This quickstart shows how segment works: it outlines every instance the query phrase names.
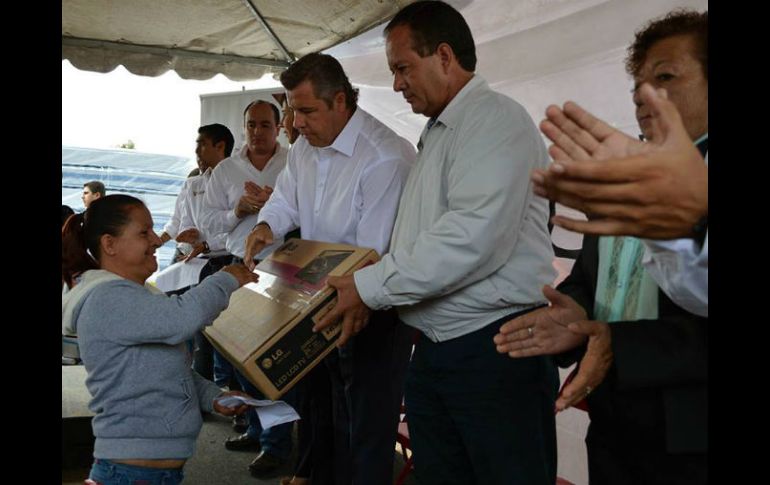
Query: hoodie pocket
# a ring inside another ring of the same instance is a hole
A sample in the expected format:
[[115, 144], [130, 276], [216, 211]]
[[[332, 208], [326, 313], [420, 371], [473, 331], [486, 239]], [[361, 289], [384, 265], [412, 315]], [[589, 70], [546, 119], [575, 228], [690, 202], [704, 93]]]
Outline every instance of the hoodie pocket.
[[[177, 429], [179, 422], [183, 419], [190, 413], [193, 401], [193, 386], [192, 377], [187, 377], [179, 381], [176, 391], [172, 394], [171, 398], [174, 402], [169, 405], [169, 410], [164, 417], [164, 422], [169, 433], [173, 435], [185, 434], [184, 430]], [[187, 421], [189, 422], [189, 416]]]

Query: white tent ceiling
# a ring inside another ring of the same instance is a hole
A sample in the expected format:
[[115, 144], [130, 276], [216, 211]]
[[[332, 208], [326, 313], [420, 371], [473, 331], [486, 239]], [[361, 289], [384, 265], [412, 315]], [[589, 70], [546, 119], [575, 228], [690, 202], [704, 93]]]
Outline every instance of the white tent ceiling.
[[[352, 82], [361, 88], [361, 106], [415, 143], [425, 119], [410, 112], [409, 106], [390, 89], [391, 77], [384, 57], [383, 24], [410, 0], [62, 0], [62, 57], [80, 69], [107, 73], [120, 64], [136, 75], [157, 76], [173, 68], [184, 79], [207, 79], [219, 72], [234, 80], [256, 79], [267, 73], [277, 73], [303, 54], [324, 50], [340, 59]], [[629, 93], [631, 82], [623, 68], [623, 57], [635, 31], [647, 21], [680, 6], [702, 11], [708, 8], [707, 0], [446, 0], [460, 10], [470, 25], [477, 44], [478, 71], [495, 89], [516, 99], [539, 121], [547, 105], [573, 99], [608, 119], [614, 126], [633, 134], [637, 130]]]
[[301, 55], [323, 50], [367, 30], [393, 15], [412, 0], [387, 1], [383, 0], [129, 0], [62, 0], [62, 59], [67, 59], [78, 69], [108, 73], [120, 64], [136, 75], [157, 76], [173, 68], [183, 79], [207, 79], [220, 72], [232, 80], [256, 79], [268, 72], [278, 72]]
[[[708, 7], [708, 0], [476, 0], [450, 3], [457, 5], [469, 24], [477, 44], [477, 73], [484, 77], [494, 89], [511, 97], [523, 105], [537, 123], [543, 117], [547, 105], [573, 100], [592, 110], [620, 129], [632, 135], [638, 133], [630, 93], [632, 83], [624, 68], [626, 49], [633, 39], [633, 33], [648, 21], [681, 6], [704, 12]], [[426, 118], [412, 113], [409, 106], [391, 88], [392, 78], [386, 63], [382, 33], [383, 25], [326, 51], [339, 59], [350, 77], [361, 89], [361, 105], [415, 144]]]

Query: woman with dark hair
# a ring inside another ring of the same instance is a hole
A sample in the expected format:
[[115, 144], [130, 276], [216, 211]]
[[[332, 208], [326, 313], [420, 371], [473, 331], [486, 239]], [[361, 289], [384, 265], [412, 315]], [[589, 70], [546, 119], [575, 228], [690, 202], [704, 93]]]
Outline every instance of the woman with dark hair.
[[[89, 478], [103, 485], [123, 483], [181, 484], [183, 464], [192, 455], [202, 424], [201, 411], [216, 411], [224, 415], [241, 414], [247, 407], [226, 408], [217, 401], [225, 395], [246, 395], [235, 391], [224, 393], [213, 383], [191, 370], [191, 341], [196, 331], [211, 323], [228, 304], [230, 294], [244, 284], [257, 281], [257, 276], [242, 265], [227, 266], [183, 295], [169, 297], [144, 282], [158, 268], [154, 252], [162, 244], [154, 231], [150, 213], [140, 200], [126, 195], [109, 195], [94, 201], [85, 213], [70, 217], [62, 230], [62, 279], [71, 289], [62, 299], [62, 327], [78, 335], [81, 357], [88, 375], [86, 385], [92, 397], [89, 407], [95, 414], [92, 424], [95, 438], [94, 461]], [[73, 277], [78, 274], [78, 284], [73, 287]]]
[[61, 223], [63, 228], [64, 224], [69, 217], [70, 216], [74, 214], [74, 211], [70, 206], [62, 204], [62, 219]]

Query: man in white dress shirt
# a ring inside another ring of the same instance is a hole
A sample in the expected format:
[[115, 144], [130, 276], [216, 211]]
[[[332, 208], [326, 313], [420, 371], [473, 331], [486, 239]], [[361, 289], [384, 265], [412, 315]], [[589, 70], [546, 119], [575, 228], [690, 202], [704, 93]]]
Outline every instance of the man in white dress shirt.
[[[415, 148], [357, 105], [357, 95], [338, 61], [329, 55], [308, 54], [282, 73], [281, 81], [287, 92], [289, 107], [294, 111], [294, 126], [302, 135], [292, 146], [284, 172], [280, 175], [274, 192], [258, 217], [259, 223], [248, 237], [245, 259], [290, 230], [302, 226], [302, 238], [372, 248], [382, 255], [387, 252], [401, 192], [415, 157]], [[393, 452], [404, 379], [411, 348], [412, 334], [391, 312], [383, 311], [371, 316], [378, 322], [325, 359], [332, 382], [334, 402], [334, 476], [338, 484], [384, 485], [392, 483]]]
[[200, 218], [202, 227], [211, 233], [230, 233], [247, 218], [253, 218], [252, 226], [256, 221], [255, 216], [269, 197], [279, 175], [286, 163], [287, 149], [278, 144], [277, 139], [280, 127], [280, 112], [274, 104], [259, 99], [248, 105], [244, 112], [244, 130], [246, 134], [246, 144], [232, 156], [222, 161], [213, 172], [208, 183]]
[[[176, 238], [177, 241], [190, 243], [193, 248], [186, 261], [202, 253], [219, 252], [224, 250], [227, 233], [209, 233], [201, 223], [200, 216], [207, 185], [213, 171], [220, 162], [231, 155], [234, 144], [234, 137], [228, 128], [220, 123], [201, 126], [198, 130], [198, 136], [196, 140], [196, 154], [201, 174], [186, 180], [187, 194], [183, 201], [179, 221], [179, 233]], [[211, 274], [219, 269], [218, 267], [207, 273]], [[223, 263], [221, 267], [230, 263]]]
[[[230, 235], [239, 228], [239, 224], [248, 222], [249, 217], [253, 218], [252, 226], [256, 223], [255, 216], [269, 197], [278, 175], [285, 165], [287, 150], [277, 143], [280, 115], [277, 107], [270, 102], [258, 100], [249, 104], [244, 111], [244, 128], [247, 143], [234, 155], [220, 162], [213, 170], [206, 184], [198, 219], [199, 229], [207, 234]], [[247, 412], [248, 426], [243, 434], [229, 438], [224, 444], [228, 450], [262, 450], [249, 467], [253, 474], [260, 476], [273, 470], [289, 457], [291, 452], [291, 422], [263, 430], [254, 410]], [[230, 364], [215, 353], [215, 380], [227, 379]], [[235, 370], [236, 378], [245, 391], [257, 397], [261, 396], [258, 390]], [[291, 393], [284, 398], [291, 404], [293, 399]]]

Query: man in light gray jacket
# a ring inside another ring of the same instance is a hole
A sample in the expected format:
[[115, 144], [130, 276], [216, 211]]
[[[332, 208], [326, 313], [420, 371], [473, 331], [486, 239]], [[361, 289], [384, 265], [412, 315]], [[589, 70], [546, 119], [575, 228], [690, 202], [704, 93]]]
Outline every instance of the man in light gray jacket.
[[553, 253], [547, 226], [547, 200], [534, 197], [529, 181], [531, 170], [547, 166], [546, 150], [534, 123], [520, 104], [491, 90], [483, 79], [475, 73], [475, 48], [471, 32], [461, 14], [443, 2], [417, 2], [401, 10], [386, 28], [386, 51], [396, 90], [402, 93], [414, 111], [430, 118], [420, 137], [418, 158], [410, 174], [400, 202], [389, 253], [378, 263], [357, 271], [354, 275], [329, 281], [339, 292], [338, 308], [316, 326], [321, 328], [343, 317], [343, 340], [365, 326], [369, 311], [395, 306], [402, 321], [421, 331], [406, 380], [406, 402], [417, 476], [421, 484], [554, 484], [556, 468], [554, 402], [558, 386], [557, 370], [548, 357], [513, 361], [497, 353], [492, 339], [503, 322], [543, 305], [542, 286], [554, 282]]

